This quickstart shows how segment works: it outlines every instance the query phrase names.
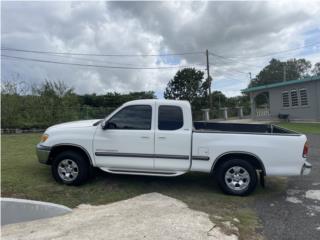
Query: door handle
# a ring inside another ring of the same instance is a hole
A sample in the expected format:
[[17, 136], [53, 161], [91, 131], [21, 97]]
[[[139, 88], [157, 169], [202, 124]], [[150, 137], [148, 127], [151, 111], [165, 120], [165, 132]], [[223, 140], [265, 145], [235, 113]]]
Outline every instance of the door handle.
[[149, 139], [151, 137], [145, 136], [141, 136], [142, 139]]
[[158, 139], [166, 139], [166, 137], [158, 137]]

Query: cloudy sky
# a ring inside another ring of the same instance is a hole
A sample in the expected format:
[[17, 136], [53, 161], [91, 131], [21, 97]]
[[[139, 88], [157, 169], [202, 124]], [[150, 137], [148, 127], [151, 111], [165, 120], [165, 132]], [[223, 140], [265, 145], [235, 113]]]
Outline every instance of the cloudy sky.
[[[320, 24], [320, 2], [312, 1], [307, 4], [303, 1], [271, 2], [200, 2], [1, 2], [1, 45], [2, 49], [1, 66], [1, 80], [32, 82], [36, 84], [45, 80], [61, 80], [74, 87], [77, 93], [95, 93], [100, 94], [110, 91], [122, 92], [152, 90], [161, 98], [167, 83], [181, 66], [193, 66], [199, 69], [205, 69], [205, 50], [208, 49], [214, 55], [210, 56], [211, 72], [213, 76], [213, 89], [222, 91], [229, 96], [240, 95], [240, 90], [246, 87], [249, 81], [249, 71], [254, 76], [273, 57], [283, 60], [294, 57], [305, 57], [313, 63], [320, 61]], [[30, 61], [30, 59], [53, 62], [69, 63], [78, 65], [59, 64]], [[41, 53], [12, 51], [12, 49], [18, 49], [43, 52]], [[165, 55], [172, 53], [188, 53], [181, 55]], [[97, 65], [105, 67], [81, 66], [83, 65]], [[9, 56], [19, 57], [19, 59], [7, 57]], [[98, 56], [100, 55], [117, 55], [115, 56]]]

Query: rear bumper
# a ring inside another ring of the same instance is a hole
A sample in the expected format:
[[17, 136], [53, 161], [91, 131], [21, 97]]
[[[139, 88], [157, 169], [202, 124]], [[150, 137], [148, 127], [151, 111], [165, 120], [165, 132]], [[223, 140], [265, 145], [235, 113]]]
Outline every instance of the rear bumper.
[[312, 165], [308, 162], [306, 160], [302, 167], [300, 175], [309, 175], [311, 171], [312, 167]]
[[49, 160], [49, 157], [51, 149], [50, 147], [44, 146], [40, 144], [39, 143], [36, 147], [36, 151], [38, 159], [39, 162], [44, 164], [48, 164]]

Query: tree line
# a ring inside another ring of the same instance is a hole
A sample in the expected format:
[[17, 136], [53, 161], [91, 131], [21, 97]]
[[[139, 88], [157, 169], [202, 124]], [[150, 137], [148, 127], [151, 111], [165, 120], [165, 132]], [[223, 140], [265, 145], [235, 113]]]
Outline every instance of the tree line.
[[1, 84], [1, 128], [19, 128], [23, 129], [38, 128], [46, 128], [54, 124], [81, 119], [98, 119], [103, 118], [120, 105], [128, 101], [138, 99], [146, 99], [155, 98], [154, 92], [134, 92], [126, 94], [115, 93], [107, 93], [104, 95], [89, 94], [81, 95], [76, 94], [73, 88], [68, 86], [62, 81], [55, 82], [47, 80], [39, 85], [34, 85], [30, 86], [22, 82], [20, 83], [6, 81]]
[[[127, 94], [113, 92], [108, 92], [102, 95], [92, 94], [86, 94], [82, 95], [76, 94], [73, 88], [68, 86], [62, 81], [57, 82], [53, 81], [45, 80], [41, 85], [29, 85], [23, 82], [18, 83], [10, 81], [1, 82], [1, 128], [20, 128], [24, 129], [37, 128], [44, 128], [57, 123], [82, 119], [103, 118], [116, 108], [127, 101], [139, 99], [152, 99], [156, 98], [154, 91], [131, 92]], [[202, 115], [200, 109], [209, 108], [209, 95], [208, 91], [209, 87], [210, 79], [206, 78], [203, 71], [192, 68], [186, 68], [178, 71], [175, 75], [168, 83], [164, 93], [164, 98], [169, 99], [187, 100], [191, 103], [195, 119], [200, 119]], [[267, 66], [263, 68], [249, 84], [248, 87], [252, 87], [277, 82], [283, 81], [283, 72], [285, 67], [287, 81], [310, 76], [320, 76], [320, 63], [316, 63], [313, 68], [310, 62], [304, 59], [293, 59], [283, 62], [276, 59], [272, 59]], [[234, 97], [227, 97], [220, 91], [213, 91], [211, 94], [213, 105], [213, 109], [211, 109], [211, 117], [219, 117], [219, 112], [222, 107], [234, 108], [238, 106], [243, 106], [245, 110], [245, 114], [249, 114], [249, 108], [250, 104], [248, 95], [242, 95]]]

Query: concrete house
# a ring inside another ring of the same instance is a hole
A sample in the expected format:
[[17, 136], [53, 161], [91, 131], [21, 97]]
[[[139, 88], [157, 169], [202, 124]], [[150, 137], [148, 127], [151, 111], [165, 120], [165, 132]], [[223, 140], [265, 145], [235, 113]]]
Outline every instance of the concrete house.
[[[255, 87], [249, 88], [242, 90], [242, 93], [249, 93], [251, 106], [251, 117], [257, 119], [264, 119], [277, 118], [286, 116], [291, 120], [297, 120], [320, 121], [320, 75], [308, 78], [293, 80], [276, 83]], [[256, 96], [263, 95], [267, 101], [264, 105], [257, 106], [256, 101]]]

